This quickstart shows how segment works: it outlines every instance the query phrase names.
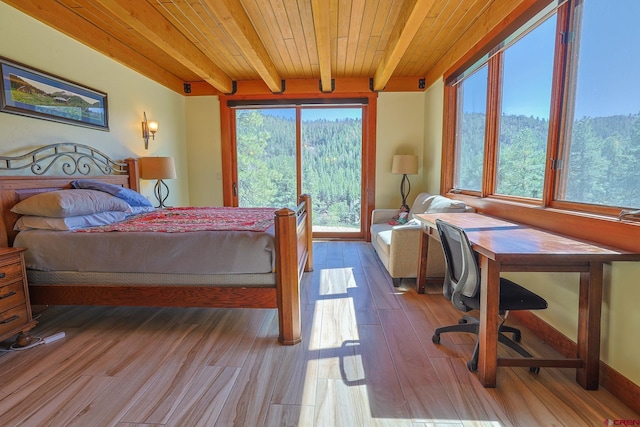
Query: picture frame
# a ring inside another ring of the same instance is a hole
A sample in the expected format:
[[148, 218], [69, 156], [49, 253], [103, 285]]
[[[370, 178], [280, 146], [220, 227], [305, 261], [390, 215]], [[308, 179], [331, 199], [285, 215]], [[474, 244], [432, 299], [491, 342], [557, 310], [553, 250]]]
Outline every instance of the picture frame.
[[0, 57], [0, 112], [8, 113], [108, 131], [108, 111], [107, 94], [102, 92], [16, 62]]

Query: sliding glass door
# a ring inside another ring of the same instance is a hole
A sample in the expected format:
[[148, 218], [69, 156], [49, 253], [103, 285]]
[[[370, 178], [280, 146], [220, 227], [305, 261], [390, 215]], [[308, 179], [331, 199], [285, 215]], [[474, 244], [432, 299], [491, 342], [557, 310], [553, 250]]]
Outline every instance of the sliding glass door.
[[235, 108], [235, 149], [237, 181], [233, 184], [239, 206], [250, 207], [264, 206], [273, 207], [294, 206], [298, 194], [309, 193], [313, 200], [313, 231], [316, 236], [343, 236], [362, 233], [363, 111], [363, 106], [297, 106], [258, 108]]

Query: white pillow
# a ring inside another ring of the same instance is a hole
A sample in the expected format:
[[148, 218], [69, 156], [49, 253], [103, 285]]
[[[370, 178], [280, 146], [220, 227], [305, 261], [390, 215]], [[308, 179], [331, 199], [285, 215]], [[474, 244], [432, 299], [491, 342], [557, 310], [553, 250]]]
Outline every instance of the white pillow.
[[46, 217], [66, 217], [92, 214], [100, 212], [114, 211], [129, 212], [131, 211], [129, 204], [125, 201], [107, 193], [100, 191], [84, 189], [75, 189], [71, 190], [61, 190], [36, 194], [20, 202], [10, 210], [16, 214]]
[[431, 200], [434, 196], [434, 195], [424, 192], [426, 193], [420, 193], [416, 198], [411, 206], [409, 214], [409, 218], [413, 219], [415, 214], [420, 214], [425, 213], [429, 205]]
[[427, 210], [427, 213], [459, 212], [464, 212], [466, 209], [466, 203], [456, 200], [450, 199], [446, 197], [442, 196], [435, 196], [431, 202]]
[[67, 217], [61, 218], [52, 217], [32, 216], [25, 215], [20, 217], [14, 226], [14, 230], [23, 231], [30, 229], [38, 229], [64, 231], [110, 224], [124, 220], [127, 213], [120, 211], [108, 211], [93, 214]]
[[439, 195], [434, 195], [427, 193], [421, 193], [416, 198], [410, 210], [410, 218], [414, 218], [415, 214], [432, 213], [455, 212], [465, 212], [466, 208], [466, 204], [465, 202], [452, 199]]

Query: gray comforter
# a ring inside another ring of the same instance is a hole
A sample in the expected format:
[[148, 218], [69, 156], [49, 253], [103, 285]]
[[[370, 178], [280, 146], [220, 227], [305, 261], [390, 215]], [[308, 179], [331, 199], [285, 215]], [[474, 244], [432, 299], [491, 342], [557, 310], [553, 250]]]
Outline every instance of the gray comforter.
[[269, 273], [273, 271], [275, 260], [273, 227], [265, 232], [233, 231], [203, 231], [183, 233], [121, 232], [99, 233], [83, 233], [68, 231], [30, 230], [19, 232], [13, 246], [28, 248], [25, 254], [26, 267], [33, 270], [56, 271], [151, 273], [222, 274], [249, 273]]

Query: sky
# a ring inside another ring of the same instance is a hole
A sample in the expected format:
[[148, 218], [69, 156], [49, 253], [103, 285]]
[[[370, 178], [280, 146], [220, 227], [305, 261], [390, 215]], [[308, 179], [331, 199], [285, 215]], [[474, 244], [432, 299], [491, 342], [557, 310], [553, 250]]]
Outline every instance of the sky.
[[555, 15], [543, 23], [507, 49], [504, 54], [503, 75], [502, 111], [506, 114], [531, 116], [548, 119], [550, 111], [551, 90], [553, 66], [553, 50], [547, 47], [554, 45], [556, 22]]
[[[303, 108], [302, 117], [303, 121], [312, 121], [322, 119], [333, 121], [339, 119], [351, 118], [358, 119], [362, 119], [362, 108], [326, 108], [328, 107], [318, 108], [309, 107]], [[267, 108], [261, 110], [262, 114], [266, 114], [289, 119], [295, 119], [295, 108]]]
[[[584, 4], [583, 29], [580, 41], [579, 70], [576, 99], [576, 118], [636, 114], [640, 113], [640, 57], [637, 50], [640, 45], [640, 26], [637, 21], [640, 16], [640, 0], [585, 0]], [[554, 40], [556, 29], [555, 15], [542, 24], [505, 51], [505, 77], [503, 90], [502, 109], [505, 114], [517, 114], [545, 118], [549, 117], [551, 74], [553, 59], [551, 49], [545, 48]], [[465, 111], [484, 111], [485, 105], [468, 104], [465, 98]], [[486, 79], [486, 69], [483, 75], [474, 76], [477, 84], [482, 79]]]
[[640, 0], [586, 0], [583, 26], [585, 35], [581, 41], [580, 69], [589, 69], [588, 76], [583, 74], [578, 86], [578, 101], [577, 118], [584, 116], [592, 117], [619, 114], [638, 114], [640, 110], [640, 56], [638, 52], [640, 44], [640, 26], [638, 22], [640, 15]]

